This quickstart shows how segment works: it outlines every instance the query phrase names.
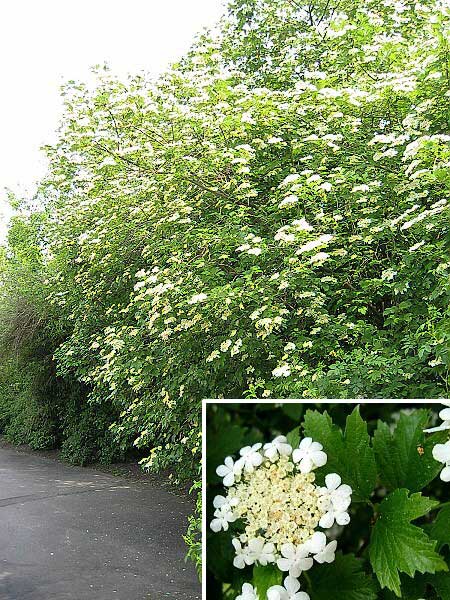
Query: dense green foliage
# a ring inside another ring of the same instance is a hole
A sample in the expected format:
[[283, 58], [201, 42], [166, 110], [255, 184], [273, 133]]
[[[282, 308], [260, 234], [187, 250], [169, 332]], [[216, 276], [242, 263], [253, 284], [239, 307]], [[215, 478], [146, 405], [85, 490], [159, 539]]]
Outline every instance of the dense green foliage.
[[[327, 473], [337, 472], [353, 490], [349, 524], [344, 527], [334, 526], [329, 533], [331, 539], [337, 539], [338, 549], [335, 561], [330, 564], [316, 564], [300, 576], [303, 591], [307, 592], [312, 600], [323, 600], [331, 597], [341, 600], [394, 600], [397, 596], [406, 600], [437, 599], [447, 600], [450, 587], [450, 484], [440, 480], [439, 473], [443, 465], [433, 458], [432, 446], [449, 439], [449, 430], [426, 434], [423, 429], [433, 422], [441, 406], [435, 405], [426, 409], [411, 405], [369, 403], [358, 406], [346, 403], [294, 404], [254, 403], [207, 404], [207, 523], [211, 521], [214, 510], [212, 502], [215, 495], [224, 493], [222, 481], [214, 471], [227, 455], [238, 456], [240, 447], [271, 440], [279, 434], [287, 435], [294, 448], [305, 435], [321, 442], [328, 457], [326, 465], [315, 470], [316, 480], [322, 486]], [[243, 582], [253, 582], [261, 600], [265, 598], [266, 580], [272, 585], [281, 584], [283, 574], [275, 565], [261, 566], [247, 566], [243, 571], [233, 567], [234, 551], [230, 540], [242, 531], [238, 521], [231, 523], [229, 532], [207, 533], [207, 584], [209, 596], [217, 599], [234, 600], [240, 591]], [[384, 460], [388, 454], [391, 459], [391, 465]]]
[[234, 0], [219, 30], [200, 38], [185, 58], [155, 81], [139, 75], [122, 82], [101, 68], [95, 89], [73, 81], [64, 86], [65, 110], [56, 146], [47, 148], [50, 167], [34, 201], [24, 203], [13, 221], [2, 261], [0, 424], [10, 438], [40, 447], [61, 443], [67, 457], [78, 462], [113, 459], [136, 447], [144, 453], [143, 466], [156, 469], [170, 467], [189, 477], [197, 472], [200, 447], [199, 408], [202, 397], [434, 397], [447, 395], [449, 355], [449, 95], [448, 10], [434, 1], [348, 0], [339, 3], [317, 0], [308, 5], [296, 0]]

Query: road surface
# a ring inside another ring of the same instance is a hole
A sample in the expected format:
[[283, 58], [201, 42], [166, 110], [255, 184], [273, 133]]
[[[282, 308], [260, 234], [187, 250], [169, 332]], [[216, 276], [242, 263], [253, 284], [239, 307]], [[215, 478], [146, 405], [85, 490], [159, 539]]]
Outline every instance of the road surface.
[[186, 549], [182, 538], [191, 506], [189, 502], [152, 482], [129, 481], [90, 469], [69, 466], [49, 458], [0, 447], [0, 600], [162, 600], [167, 597], [176, 600], [194, 600], [201, 597], [199, 584], [193, 567], [184, 561]]

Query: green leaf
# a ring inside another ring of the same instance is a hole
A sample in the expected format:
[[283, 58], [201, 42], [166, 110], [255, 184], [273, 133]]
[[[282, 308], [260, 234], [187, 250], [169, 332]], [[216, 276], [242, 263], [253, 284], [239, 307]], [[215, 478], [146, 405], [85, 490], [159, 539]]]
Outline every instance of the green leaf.
[[305, 413], [304, 430], [306, 435], [321, 443], [328, 456], [328, 461], [320, 472], [327, 473], [336, 472], [340, 474], [344, 483], [349, 484], [353, 491], [353, 501], [367, 501], [375, 487], [377, 474], [374, 453], [370, 445], [370, 437], [367, 431], [367, 425], [361, 417], [358, 405], [347, 418], [345, 431], [343, 434], [340, 428], [333, 424], [331, 418], [326, 411], [322, 414], [316, 411], [309, 410]]
[[446, 545], [450, 546], [450, 504], [442, 508], [437, 515], [435, 520], [430, 530], [430, 537], [438, 541], [441, 546]]
[[435, 552], [436, 542], [429, 539], [422, 529], [409, 523], [435, 508], [438, 503], [418, 493], [408, 496], [408, 489], [398, 489], [393, 492], [381, 503], [378, 517], [372, 532], [369, 553], [371, 564], [382, 588], [386, 587], [395, 592], [396, 596], [401, 596], [399, 571], [413, 577], [416, 571], [434, 573], [440, 570], [447, 570], [447, 565], [441, 556]]
[[425, 408], [408, 414], [401, 413], [397, 426], [392, 433], [387, 423], [379, 421], [374, 436], [373, 445], [379, 473], [383, 484], [390, 490], [403, 487], [407, 488], [411, 491], [419, 491], [437, 476], [442, 466], [432, 457], [432, 448], [442, 436], [440, 434], [432, 436], [422, 433], [428, 422], [429, 412]]
[[376, 586], [374, 580], [363, 572], [361, 561], [352, 554], [344, 555], [338, 551], [334, 562], [330, 564], [316, 565], [308, 574], [311, 581], [311, 600], [330, 600], [330, 596], [335, 600], [376, 600], [377, 596]]
[[266, 566], [254, 566], [253, 571], [253, 585], [257, 590], [259, 598], [266, 598], [267, 590], [272, 586], [282, 584], [283, 575], [276, 565], [268, 565]]
[[298, 447], [300, 440], [300, 427], [298, 426], [292, 430], [286, 435], [288, 443], [294, 448]]

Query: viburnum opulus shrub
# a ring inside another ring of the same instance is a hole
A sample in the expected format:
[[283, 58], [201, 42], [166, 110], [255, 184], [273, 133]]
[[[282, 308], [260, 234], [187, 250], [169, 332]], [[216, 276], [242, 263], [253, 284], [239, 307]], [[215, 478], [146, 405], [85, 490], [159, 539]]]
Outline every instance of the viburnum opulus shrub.
[[436, 404], [421, 407], [390, 404], [324, 404], [207, 404], [207, 588], [208, 598], [232, 600], [338, 600], [449, 599], [450, 585], [450, 409]]
[[[142, 74], [122, 81], [100, 68], [96, 87], [70, 81], [63, 90], [65, 108], [56, 145], [47, 149], [49, 168], [36, 197], [15, 221], [34, 234], [40, 265], [20, 288], [21, 295], [43, 309], [57, 377], [83, 385], [83, 409], [96, 405], [120, 453], [135, 446], [144, 453], [143, 466], [154, 469], [170, 467], [189, 477], [197, 474], [200, 451], [200, 399], [206, 397], [440, 397], [448, 395], [449, 334], [449, 135], [448, 6], [435, 1], [350, 1], [234, 0], [217, 29], [200, 37], [185, 57], [155, 80]], [[7, 251], [5, 277], [15, 287], [14, 260]], [[76, 435], [69, 434], [68, 452], [79, 445]]]

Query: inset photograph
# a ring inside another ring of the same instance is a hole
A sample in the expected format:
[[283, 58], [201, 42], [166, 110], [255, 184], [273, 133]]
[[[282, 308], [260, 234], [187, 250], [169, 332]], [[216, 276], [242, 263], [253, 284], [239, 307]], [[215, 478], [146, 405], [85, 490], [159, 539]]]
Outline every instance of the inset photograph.
[[242, 401], [207, 401], [204, 405], [206, 425], [206, 457], [204, 471], [206, 505], [204, 511], [205, 588], [207, 600], [393, 600], [397, 598], [412, 600], [449, 600], [450, 593], [450, 403], [408, 401], [334, 402]]

